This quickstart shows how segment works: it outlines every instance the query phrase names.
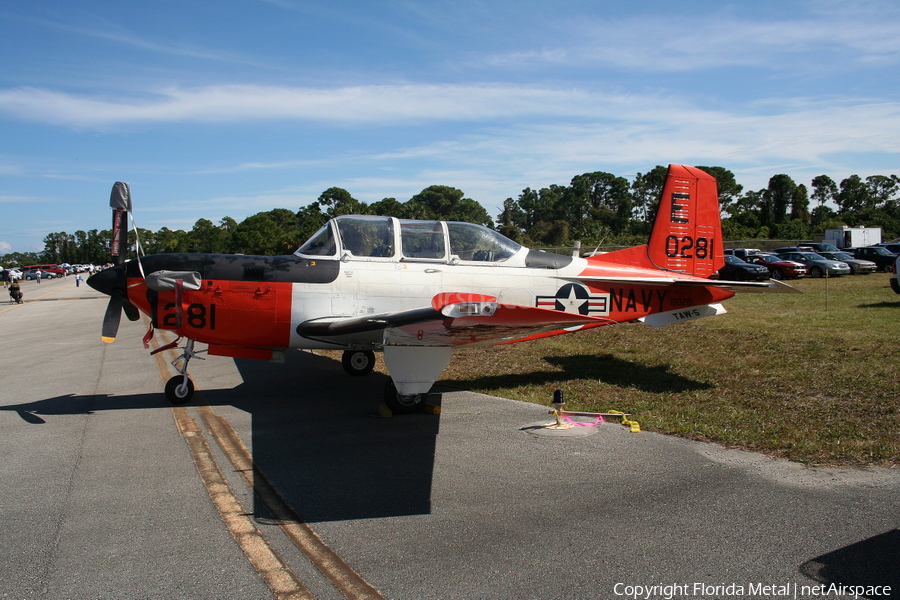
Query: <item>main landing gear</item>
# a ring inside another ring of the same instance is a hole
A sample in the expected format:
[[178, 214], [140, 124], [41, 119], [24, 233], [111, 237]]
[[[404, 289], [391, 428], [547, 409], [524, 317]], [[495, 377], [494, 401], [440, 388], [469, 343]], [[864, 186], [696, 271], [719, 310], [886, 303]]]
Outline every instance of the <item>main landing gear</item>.
[[[416, 412], [422, 409], [429, 389], [434, 380], [449, 360], [449, 349], [438, 349], [435, 357], [435, 350], [430, 348], [404, 348], [399, 350], [395, 347], [385, 348], [384, 354], [386, 363], [393, 377], [386, 383], [383, 394], [384, 404], [395, 414], [407, 414]], [[342, 356], [342, 365], [345, 371], [352, 376], [364, 376], [371, 372], [375, 365], [375, 353], [369, 350], [346, 350]], [[394, 381], [399, 378], [402, 394]]]
[[421, 410], [424, 404], [427, 394], [422, 393], [403, 395], [399, 393], [393, 380], [389, 379], [385, 386], [383, 399], [386, 406], [395, 414], [409, 414]]
[[[177, 405], [185, 404], [190, 401], [194, 392], [194, 385], [187, 373], [187, 369], [190, 359], [195, 358], [206, 360], [201, 357], [197, 356], [198, 353], [194, 351], [194, 340], [188, 339], [183, 350], [182, 354], [171, 363], [179, 373], [168, 380], [165, 386], [165, 393], [166, 397], [172, 404]], [[181, 361], [180, 366], [176, 365]]]
[[347, 373], [353, 376], [363, 376], [368, 374], [374, 369], [375, 363], [375, 356], [374, 352], [366, 350], [349, 350], [342, 353], [342, 366]]

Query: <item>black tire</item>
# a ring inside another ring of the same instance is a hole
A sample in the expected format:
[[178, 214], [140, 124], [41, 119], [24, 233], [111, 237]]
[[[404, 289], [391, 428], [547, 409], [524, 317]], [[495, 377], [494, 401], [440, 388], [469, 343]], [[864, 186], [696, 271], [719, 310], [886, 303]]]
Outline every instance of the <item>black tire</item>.
[[771, 278], [776, 280], [780, 280], [784, 279], [784, 272], [779, 268], [775, 268], [771, 273]]
[[809, 273], [811, 277], [815, 278], [819, 278], [823, 277], [824, 273], [822, 268], [817, 266], [814, 266], [810, 268]]
[[[184, 375], [176, 375], [169, 379], [165, 386], [165, 394], [170, 403], [174, 405], [180, 405], [185, 404], [190, 401], [194, 392], [194, 384], [190, 378], [187, 379], [187, 383], [186, 390], [179, 390], [184, 380]], [[178, 392], [182, 391], [183, 395]]]
[[394, 414], [408, 414], [420, 411], [425, 403], [426, 394], [418, 394], [410, 396], [403, 396], [399, 395], [393, 381], [389, 380], [386, 385], [384, 391], [384, 403]]
[[355, 350], [352, 350], [343, 352], [342, 359], [342, 366], [347, 373], [353, 376], [363, 376], [368, 374], [374, 369], [375, 363], [375, 355], [373, 351]]

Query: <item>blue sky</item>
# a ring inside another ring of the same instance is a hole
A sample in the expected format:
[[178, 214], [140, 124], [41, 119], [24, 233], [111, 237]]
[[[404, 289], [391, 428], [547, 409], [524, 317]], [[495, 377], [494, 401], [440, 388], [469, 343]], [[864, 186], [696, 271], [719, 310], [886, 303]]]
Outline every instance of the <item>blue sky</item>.
[[416, 1], [188, 0], [156, 1], [4, 0], [0, 5], [0, 251], [41, 251], [46, 233], [110, 228], [109, 191], [116, 180], [130, 182], [138, 227], [188, 229], [199, 219], [242, 218], [272, 208], [300, 209], [334, 185], [369, 203], [391, 196], [402, 202], [433, 183], [458, 188], [496, 215], [505, 197], [516, 197], [525, 188], [567, 183], [577, 174], [602, 170], [628, 178], [667, 163], [722, 166], [733, 171], [745, 190], [763, 189], [772, 175], [783, 172], [804, 184], [823, 172], [838, 181], [849, 175], [900, 174], [900, 7], [895, 0], [851, 1], [655, 2], [488, 0]]

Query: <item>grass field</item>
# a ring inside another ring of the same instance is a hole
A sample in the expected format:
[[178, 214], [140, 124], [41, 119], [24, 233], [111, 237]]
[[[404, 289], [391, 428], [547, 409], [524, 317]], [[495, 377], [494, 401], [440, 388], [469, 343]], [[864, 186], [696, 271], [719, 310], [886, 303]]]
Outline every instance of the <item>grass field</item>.
[[440, 380], [442, 385], [548, 405], [556, 388], [565, 391], [566, 409], [599, 412], [612, 409], [632, 413], [642, 428], [761, 452], [809, 464], [895, 466], [900, 460], [900, 298], [889, 287], [886, 273], [788, 282], [805, 294], [742, 294], [725, 302], [728, 314], [657, 328], [634, 322], [526, 343], [458, 351]]

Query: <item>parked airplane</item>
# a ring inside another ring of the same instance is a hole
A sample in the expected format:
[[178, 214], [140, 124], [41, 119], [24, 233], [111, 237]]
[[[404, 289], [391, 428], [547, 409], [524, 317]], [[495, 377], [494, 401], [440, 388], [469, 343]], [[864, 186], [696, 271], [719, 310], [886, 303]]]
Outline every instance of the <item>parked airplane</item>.
[[179, 373], [166, 384], [166, 395], [173, 404], [188, 402], [194, 390], [186, 369], [198, 342], [206, 344], [209, 355], [276, 360], [288, 349], [344, 349], [342, 365], [352, 376], [369, 374], [380, 350], [391, 377], [384, 392], [385, 403], [395, 412], [413, 412], [447, 365], [454, 349], [518, 342], [635, 320], [658, 326], [724, 313], [721, 302], [739, 291], [797, 291], [781, 282], [735, 282], [709, 279], [725, 263], [715, 178], [693, 167], [670, 165], [659, 208], [648, 244], [581, 259], [528, 249], [485, 227], [471, 223], [411, 220], [365, 215], [346, 215], [332, 219], [290, 256], [252, 256], [225, 254], [158, 254], [124, 261], [127, 215], [132, 210], [128, 185], [119, 182], [113, 187], [114, 232], [120, 264], [90, 277], [88, 284], [111, 297], [101, 332], [105, 342], [114, 341], [122, 312], [135, 321], [143, 311], [153, 323], [143, 342], [147, 347], [155, 329], [171, 330], [180, 337], [167, 347], [176, 347], [184, 337]]

